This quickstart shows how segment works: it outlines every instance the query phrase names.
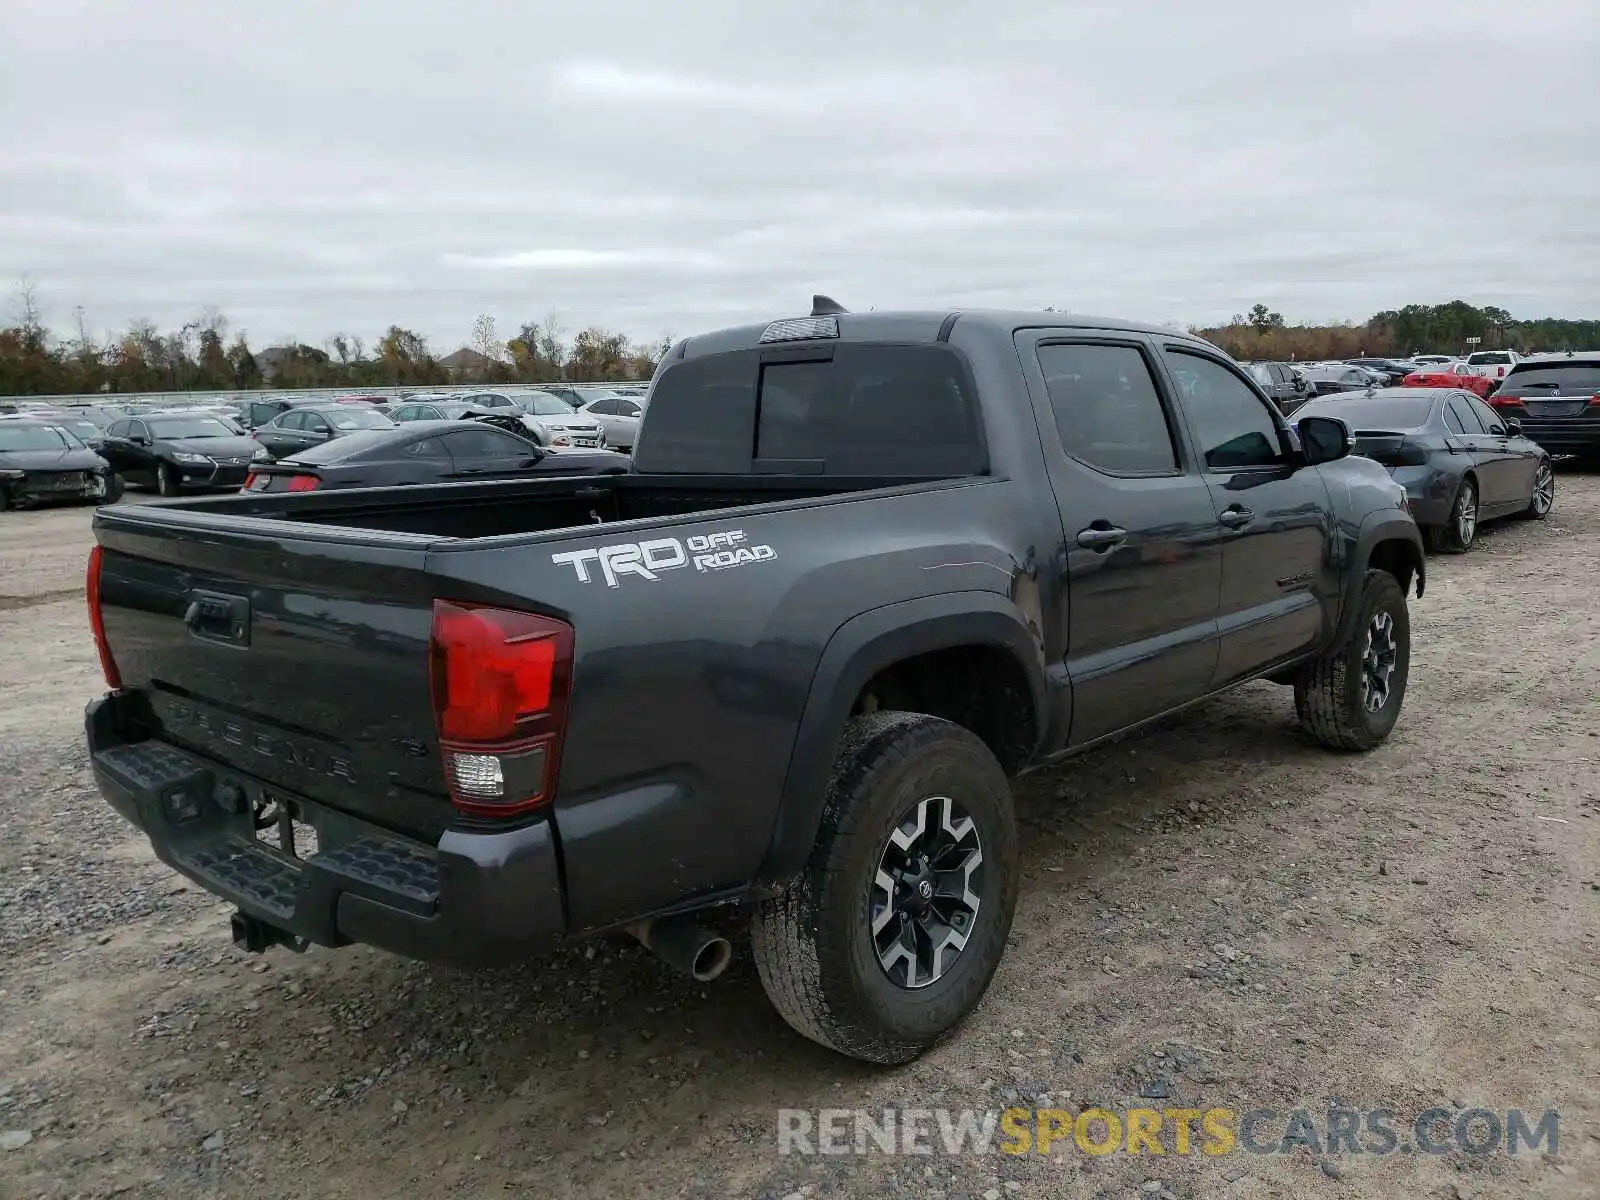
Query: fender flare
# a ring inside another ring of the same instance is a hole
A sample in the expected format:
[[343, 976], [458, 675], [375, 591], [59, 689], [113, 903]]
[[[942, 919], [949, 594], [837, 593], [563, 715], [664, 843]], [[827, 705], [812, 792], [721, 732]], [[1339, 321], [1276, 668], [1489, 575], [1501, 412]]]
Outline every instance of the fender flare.
[[1044, 736], [1046, 702], [1042, 646], [1010, 598], [993, 592], [971, 591], [940, 594], [883, 606], [854, 617], [836, 629], [821, 653], [798, 727], [766, 855], [755, 881], [759, 888], [780, 888], [800, 872], [810, 854], [821, 818], [838, 743], [856, 697], [871, 678], [888, 665], [916, 655], [968, 645], [990, 646], [1013, 655], [1028, 681], [1035, 713], [1035, 747]]
[[1360, 526], [1350, 562], [1353, 568], [1345, 581], [1342, 608], [1334, 645], [1342, 647], [1353, 634], [1360, 607], [1360, 599], [1374, 549], [1378, 544], [1388, 541], [1401, 541], [1409, 547], [1411, 563], [1415, 573], [1415, 595], [1420, 599], [1424, 593], [1426, 577], [1426, 558], [1420, 531], [1409, 514], [1400, 511], [1369, 513]]

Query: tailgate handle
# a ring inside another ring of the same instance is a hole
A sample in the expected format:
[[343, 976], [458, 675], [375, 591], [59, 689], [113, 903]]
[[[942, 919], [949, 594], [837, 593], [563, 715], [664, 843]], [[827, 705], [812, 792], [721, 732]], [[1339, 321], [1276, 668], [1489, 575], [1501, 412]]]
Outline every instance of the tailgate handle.
[[190, 593], [190, 602], [183, 618], [185, 624], [194, 636], [219, 643], [248, 647], [250, 636], [250, 606], [248, 598], [221, 593], [196, 590]]

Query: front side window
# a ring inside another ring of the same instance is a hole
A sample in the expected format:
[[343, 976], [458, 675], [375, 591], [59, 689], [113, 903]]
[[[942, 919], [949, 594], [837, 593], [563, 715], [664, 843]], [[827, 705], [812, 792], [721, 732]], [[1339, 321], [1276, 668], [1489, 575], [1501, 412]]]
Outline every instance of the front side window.
[[1496, 416], [1491, 408], [1474, 397], [1468, 402], [1487, 434], [1503, 436], [1507, 432], [1504, 423]]
[[1129, 346], [1086, 344], [1049, 344], [1039, 347], [1038, 356], [1062, 449], [1071, 457], [1095, 469], [1117, 475], [1169, 474], [1177, 470], [1178, 462], [1169, 424], [1148, 363], [1139, 349]]
[[1170, 349], [1165, 353], [1208, 470], [1227, 471], [1279, 464], [1282, 453], [1277, 423], [1263, 402], [1241, 379], [1219, 362], [1197, 354]]

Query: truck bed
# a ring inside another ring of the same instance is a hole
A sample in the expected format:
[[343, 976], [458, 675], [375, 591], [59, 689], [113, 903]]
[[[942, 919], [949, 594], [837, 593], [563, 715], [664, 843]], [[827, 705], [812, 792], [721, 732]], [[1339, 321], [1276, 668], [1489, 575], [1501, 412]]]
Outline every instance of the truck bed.
[[[711, 512], [752, 505], [776, 505], [900, 486], [928, 486], [928, 481], [858, 477], [609, 475], [509, 482], [501, 481], [264, 495], [249, 493], [189, 500], [157, 509], [165, 520], [169, 514], [194, 514], [208, 525], [213, 517], [231, 525], [238, 518], [262, 518], [308, 525], [465, 539], [554, 532], [594, 525]], [[129, 513], [137, 521], [138, 509]]]

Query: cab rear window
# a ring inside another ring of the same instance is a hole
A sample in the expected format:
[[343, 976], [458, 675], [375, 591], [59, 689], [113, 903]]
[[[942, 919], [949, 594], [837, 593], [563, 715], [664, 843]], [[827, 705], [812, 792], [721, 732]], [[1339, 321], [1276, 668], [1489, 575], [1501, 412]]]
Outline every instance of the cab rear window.
[[944, 346], [837, 344], [777, 352], [750, 350], [693, 358], [670, 365], [657, 377], [635, 461], [637, 471], [656, 473], [733, 473], [756, 472], [911, 478], [940, 478], [984, 473], [987, 460], [973, 387], [961, 356]]

